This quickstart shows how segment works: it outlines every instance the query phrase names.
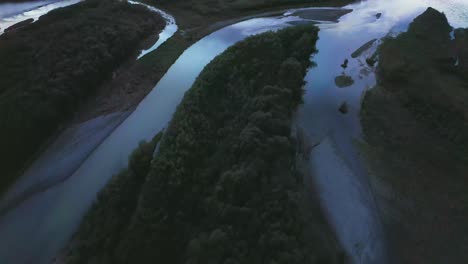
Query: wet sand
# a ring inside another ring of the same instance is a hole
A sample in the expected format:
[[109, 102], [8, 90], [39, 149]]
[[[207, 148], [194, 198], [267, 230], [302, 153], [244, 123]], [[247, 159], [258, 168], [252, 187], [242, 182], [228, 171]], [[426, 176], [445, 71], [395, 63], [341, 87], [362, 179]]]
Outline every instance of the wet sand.
[[309, 20], [320, 21], [337, 22], [339, 18], [353, 11], [351, 10], [353, 9], [335, 8], [309, 8], [307, 9], [299, 10], [292, 13], [291, 15], [297, 16], [301, 18]]
[[21, 203], [38, 193], [46, 190], [66, 180], [83, 162], [93, 151], [98, 146], [104, 141], [107, 136], [130, 114], [127, 112], [119, 112], [103, 116], [75, 125], [67, 129], [57, 137], [51, 145], [41, 155], [38, 159], [34, 161], [19, 180], [1, 197], [0, 204], [0, 216]]

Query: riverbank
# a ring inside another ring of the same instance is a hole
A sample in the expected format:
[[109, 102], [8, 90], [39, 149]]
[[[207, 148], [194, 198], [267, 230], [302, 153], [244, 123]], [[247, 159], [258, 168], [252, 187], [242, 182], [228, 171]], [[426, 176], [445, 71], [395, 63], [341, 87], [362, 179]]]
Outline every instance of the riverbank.
[[[288, 10], [288, 6], [283, 6], [272, 11], [263, 12], [255, 11], [240, 11], [231, 15], [236, 18], [226, 19], [230, 16], [225, 17], [220, 15], [211, 18], [203, 22], [203, 26], [199, 25], [199, 18], [197, 14], [193, 13], [188, 17], [186, 17], [185, 11], [177, 10], [176, 21], [180, 29], [156, 50], [147, 54], [137, 61], [130, 60], [119, 69], [114, 72], [114, 77], [110, 80], [104, 83], [97, 91], [95, 96], [84, 104], [76, 111], [71, 125], [75, 125], [100, 116], [111, 114], [115, 112], [133, 111], [148, 93], [153, 89], [155, 84], [164, 76], [167, 71], [185, 50], [200, 39], [221, 28], [246, 20], [259, 17], [267, 17], [277, 15], [281, 15]], [[311, 10], [312, 14], [318, 17], [314, 17], [309, 14], [308, 18], [314, 20], [324, 20], [335, 21], [352, 10], [334, 8], [336, 9], [316, 10]], [[331, 7], [355, 1], [329, 1], [318, 4], [320, 6], [329, 3]], [[198, 26], [179, 25], [179, 19], [183, 19], [186, 23], [193, 22]], [[159, 8], [165, 9], [166, 6], [160, 6], [157, 2], [144, 1], [149, 4], [152, 4]], [[305, 16], [306, 12], [302, 10], [302, 15]]]
[[55, 9], [72, 5], [83, 0], [40, 0], [38, 1], [16, 2], [0, 3], [0, 35], [3, 34], [5, 29], [17, 23], [28, 19], [32, 19], [36, 21], [42, 16]]
[[54, 139], [41, 154], [38, 158], [33, 161], [24, 172], [20, 178], [2, 195], [0, 202], [0, 217], [4, 215], [10, 210], [15, 208], [32, 197], [49, 189], [67, 180], [81, 165], [86, 159], [128, 116], [130, 112], [117, 112], [111, 114], [98, 117], [68, 128], [57, 136]]
[[[101, 257], [114, 250], [118, 243], [124, 228], [128, 225], [138, 203], [138, 198], [147, 176], [154, 154], [163, 134], [161, 131], [150, 142], [141, 142], [138, 147], [133, 151], [128, 160], [128, 168], [123, 170], [112, 178], [105, 188], [98, 194], [96, 201], [83, 219], [79, 230], [69, 244], [69, 250], [63, 250], [53, 261], [53, 263], [85, 263], [81, 260], [88, 259], [93, 259], [99, 263], [105, 263], [107, 260]], [[81, 255], [71, 255], [75, 253], [70, 249], [76, 249], [79, 248]], [[100, 251], [94, 255], [89, 255], [90, 250]], [[90, 238], [89, 234], [93, 234], [95, 238]], [[87, 246], [82, 245], [86, 241]]]
[[[178, 57], [190, 46], [200, 38], [218, 29], [234, 23], [256, 17], [271, 16], [277, 14], [282, 14], [286, 10], [282, 10], [256, 14], [258, 15], [245, 16], [235, 19], [225, 20], [191, 32], [195, 32], [196, 38], [192, 37], [192, 34], [187, 34], [183, 29], [178, 31], [174, 36], [164, 43], [156, 50], [146, 55], [139, 60], [135, 61], [133, 55], [118, 69], [113, 72], [112, 79], [107, 81], [96, 90], [92, 98], [86, 100], [74, 114], [72, 121], [64, 124], [61, 130], [56, 133], [57, 137], [64, 128], [78, 126], [84, 122], [115, 113], [122, 112], [132, 112], [142, 99], [149, 93]], [[328, 19], [332, 21], [351, 11], [342, 9], [320, 9], [321, 16], [319, 20]], [[154, 42], [155, 35], [153, 35], [143, 42], [148, 43]], [[314, 15], [318, 14], [316, 10], [311, 10]], [[54, 136], [47, 142], [53, 142]], [[309, 16], [309, 18], [314, 19], [314, 17]], [[305, 14], [302, 9], [302, 14]]]
[[[65, 263], [79, 263], [96, 260], [102, 263], [125, 263], [131, 261], [146, 263], [156, 259], [169, 263], [225, 263], [235, 263], [266, 262], [282, 260], [288, 263], [313, 263], [316, 259], [328, 263], [339, 263], [342, 257], [331, 234], [323, 234], [328, 230], [319, 212], [301, 211], [308, 207], [300, 205], [303, 201], [302, 177], [295, 168], [296, 158], [294, 143], [291, 137], [291, 115], [301, 100], [303, 79], [317, 36], [317, 29], [313, 27], [294, 27], [274, 33], [267, 33], [249, 38], [235, 45], [216, 58], [206, 67], [190, 90], [186, 93], [162, 139], [140, 192], [131, 194], [127, 200], [125, 189], [109, 185], [102, 192], [108, 194], [110, 189], [122, 190], [105, 199], [99, 199], [86, 218], [76, 236]], [[125, 219], [117, 217], [124, 225], [105, 234], [103, 227], [109, 225], [101, 219], [116, 220], [112, 212], [116, 209], [111, 206], [117, 197], [122, 201], [137, 201], [134, 212]], [[107, 241], [110, 236], [115, 243], [110, 248], [103, 248], [103, 238]], [[231, 71], [233, 64], [237, 70]]]
[[[165, 23], [158, 15], [142, 7], [114, 1], [93, 1], [80, 2], [72, 6], [51, 11], [36, 22], [18, 29], [7, 32], [0, 36], [0, 94], [0, 124], [2, 128], [0, 134], [0, 156], [4, 165], [0, 184], [0, 191], [4, 190], [20, 175], [19, 170], [27, 164], [53, 134], [69, 120], [80, 104], [95, 93], [98, 86], [122, 63], [132, 54], [138, 50], [141, 41], [164, 27]], [[118, 22], [114, 22], [116, 15], [120, 16]]]
[[450, 35], [452, 30], [444, 14], [429, 8], [425, 13], [415, 19], [406, 32], [393, 39], [386, 39], [379, 49], [378, 86], [367, 93], [364, 99], [361, 116], [365, 141], [361, 146], [363, 156], [368, 163], [372, 185], [382, 212], [385, 228], [388, 234], [392, 254], [398, 258], [398, 263], [463, 263], [468, 261], [466, 253], [468, 249], [468, 223], [468, 153], [468, 86], [466, 64], [460, 63], [467, 54], [459, 43], [466, 43], [466, 30], [457, 30], [458, 34], [453, 41]]
[[[179, 1], [165, 2], [160, 3], [152, 0], [145, 0], [143, 1], [159, 7], [175, 16], [180, 27], [185, 30], [191, 32], [195, 38], [198, 31], [203, 32], [203, 28], [221, 21], [243, 17], [253, 16], [264, 13], [276, 12], [291, 9], [313, 7], [340, 7], [357, 1], [354, 0], [327, 0], [323, 1], [303, 0], [294, 1], [294, 0], [273, 1], [268, 3], [263, 1], [232, 1], [234, 2], [220, 1], [216, 2], [204, 0]], [[322, 20], [335, 20], [329, 17]], [[323, 13], [317, 13], [318, 19]]]
[[[274, 7], [261, 8], [257, 10], [238, 10], [227, 12], [222, 12], [203, 17], [192, 9], [184, 9], [179, 4], [172, 5], [147, 0], [143, 2], [166, 11], [175, 17], [179, 29], [169, 40], [156, 50], [149, 53], [139, 60], [129, 63], [114, 73], [114, 78], [102, 85], [95, 97], [84, 105], [75, 115], [74, 123], [82, 122], [104, 114], [109, 114], [116, 111], [130, 111], [135, 108], [142, 99], [148, 94], [169, 68], [185, 50], [200, 39], [221, 28], [246, 20], [254, 18], [281, 15], [289, 9], [310, 4], [314, 7], [328, 6], [332, 7], [345, 5], [356, 1], [345, 1], [335, 0], [298, 4], [285, 4]], [[335, 21], [352, 10], [336, 9], [306, 10], [301, 10], [299, 15], [311, 20], [330, 21]]]
[[[284, 5], [277, 8], [269, 8], [267, 12], [251, 11], [239, 11], [230, 15], [235, 18], [225, 19], [229, 17], [219, 14], [203, 22], [203, 27], [199, 23], [199, 18], [196, 13], [192, 13], [187, 17], [185, 11], [176, 11], [176, 20], [179, 25], [179, 18], [183, 20], [187, 23], [194, 23], [195, 27], [185, 24], [179, 26], [179, 30], [156, 50], [147, 54], [142, 58], [136, 61], [132, 59], [128, 60], [120, 69], [114, 71], [112, 79], [107, 81], [97, 89], [96, 93], [91, 99], [86, 101], [74, 114], [74, 117], [70, 124], [64, 127], [76, 125], [101, 116], [119, 112], [133, 111], [142, 99], [154, 88], [154, 84], [158, 82], [164, 75], [170, 67], [185, 50], [200, 39], [221, 28], [246, 20], [259, 17], [265, 17], [283, 14], [288, 8], [298, 7], [296, 5]], [[311, 10], [316, 17], [309, 15], [308, 19], [335, 21], [352, 10], [343, 9], [331, 9], [326, 10]], [[339, 6], [356, 1], [334, 1], [315, 3], [319, 6]], [[150, 1], [143, 1], [156, 7], [165, 9], [166, 7]], [[306, 15], [307, 11], [302, 10], [302, 15]]]

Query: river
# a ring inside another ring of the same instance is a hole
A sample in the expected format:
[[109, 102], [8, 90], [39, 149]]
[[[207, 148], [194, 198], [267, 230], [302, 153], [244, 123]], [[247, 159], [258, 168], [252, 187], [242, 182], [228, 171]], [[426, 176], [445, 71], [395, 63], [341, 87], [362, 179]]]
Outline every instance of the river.
[[[446, 13], [451, 24], [457, 27], [468, 27], [468, 1], [458, 0], [441, 1], [417, 0], [408, 1], [404, 0], [376, 0], [349, 5], [353, 12], [341, 18], [340, 23], [322, 25], [317, 46], [319, 53], [312, 59], [317, 63], [317, 67], [310, 69], [305, 79], [307, 83], [305, 88], [304, 103], [299, 109], [297, 119], [298, 126], [312, 146], [318, 145], [310, 153], [309, 168], [320, 197], [325, 213], [346, 253], [351, 257], [352, 263], [399, 263], [386, 249], [385, 234], [382, 229], [379, 209], [368, 181], [367, 171], [362, 162], [356, 144], [357, 139], [362, 141], [359, 114], [362, 97], [366, 90], [372, 88], [376, 82], [373, 67], [369, 67], [365, 60], [375, 52], [378, 42], [355, 59], [351, 58], [351, 54], [364, 44], [373, 39], [379, 39], [390, 33], [394, 35], [407, 29], [409, 23], [429, 6], [436, 8]], [[354, 84], [345, 88], [339, 88], [335, 83], [335, 77], [344, 73], [354, 79]], [[338, 109], [344, 101], [348, 106], [348, 114], [342, 114]], [[345, 71], [341, 65], [346, 58], [350, 61]]]
[[[351, 257], [352, 263], [392, 263], [386, 251], [385, 236], [380, 224], [379, 209], [374, 200], [372, 190], [367, 182], [367, 175], [354, 144], [361, 136], [358, 113], [363, 92], [376, 84], [373, 69], [367, 66], [364, 61], [376, 48], [376, 44], [355, 59], [350, 58], [351, 53], [369, 40], [404, 30], [412, 19], [424, 10], [429, 4], [445, 12], [454, 26], [466, 26], [468, 7], [466, 2], [460, 0], [444, 1], [430, 0], [402, 1], [371, 0], [349, 6], [353, 12], [341, 18], [338, 23], [320, 23], [320, 39], [317, 44], [319, 51], [312, 59], [318, 65], [310, 69], [306, 77], [304, 104], [297, 112], [297, 123], [307, 139], [320, 144], [311, 151], [309, 166], [313, 180], [318, 188], [320, 200], [328, 218], [347, 254]], [[99, 144], [76, 170], [62, 181], [39, 192], [16, 204], [0, 216], [0, 263], [48, 263], [65, 244], [76, 229], [82, 217], [93, 201], [97, 192], [107, 183], [111, 176], [126, 166], [128, 156], [141, 140], [147, 140], [167, 125], [185, 92], [192, 84], [205, 65], [228, 47], [250, 35], [269, 30], [282, 28], [302, 19], [292, 16], [284, 16], [252, 19], [226, 27], [207, 36], [186, 50], [155, 87], [131, 114]], [[346, 57], [350, 60], [346, 73], [354, 79], [354, 84], [346, 88], [337, 88], [333, 79], [344, 71], [340, 67]], [[349, 104], [349, 111], [345, 116], [337, 110], [344, 100]], [[40, 165], [53, 170], [55, 163], [50, 160]], [[31, 174], [28, 179], [34, 181], [35, 175]], [[378, 19], [376, 13], [383, 13]]]
[[[23, 173], [23, 174], [15, 183], [0, 199], [0, 216], [12, 208], [26, 200], [37, 193], [47, 189], [67, 179], [103, 141], [116, 127], [127, 118], [130, 112], [117, 112], [110, 114], [101, 116], [69, 127], [59, 135], [53, 141], [29, 167]], [[0, 4], [0, 19], [12, 24], [22, 21], [25, 17], [37, 19], [41, 16], [52, 10], [74, 4], [81, 0], [74, 0], [56, 1], [50, 0], [48, 1], [41, 1], [18, 3], [6, 3]], [[157, 41], [149, 48], [141, 51], [137, 59], [139, 59], [150, 52], [156, 49], [175, 33], [178, 28], [174, 18], [170, 15], [161, 10], [140, 2], [128, 1], [132, 4], [143, 5], [153, 12], [160, 14], [166, 20], [166, 27], [159, 33]]]
[[[0, 216], [0, 263], [48, 263], [65, 244], [76, 229], [83, 215], [94, 200], [97, 192], [107, 183], [110, 177], [126, 166], [128, 156], [141, 140], [148, 140], [167, 125], [184, 94], [191, 86], [198, 75], [207, 63], [227, 48], [250, 35], [287, 26], [290, 21], [302, 20], [296, 16], [277, 18], [260, 18], [250, 20], [226, 27], [206, 37], [187, 49], [130, 116], [115, 129], [89, 156], [73, 174], [60, 180], [56, 184], [31, 195], [20, 203], [16, 203]], [[39, 167], [44, 167], [53, 172], [57, 166], [55, 159], [43, 159]], [[44, 181], [44, 175], [37, 176], [32, 173], [22, 177], [18, 182], [23, 182], [22, 188], [26, 182], [34, 182], [39, 178]], [[19, 185], [14, 185], [9, 193], [15, 192]], [[79, 152], [76, 143], [72, 143]]]
[[82, 0], [45, 0], [43, 1], [36, 1], [13, 3], [0, 3], [0, 35], [3, 34], [5, 29], [19, 22], [29, 19], [33, 19], [35, 21], [41, 16], [53, 10], [61, 7], [65, 7], [77, 3]]

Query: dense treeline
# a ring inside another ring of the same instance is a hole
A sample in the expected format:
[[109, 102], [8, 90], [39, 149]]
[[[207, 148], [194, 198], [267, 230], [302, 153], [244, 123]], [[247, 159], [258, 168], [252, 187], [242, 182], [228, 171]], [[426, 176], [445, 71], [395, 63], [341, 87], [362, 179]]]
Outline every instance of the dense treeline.
[[395, 38], [385, 40], [379, 51], [378, 86], [367, 93], [364, 99], [361, 117], [366, 141], [363, 145], [372, 176], [370, 178], [379, 202], [385, 226], [389, 236], [391, 255], [397, 257], [396, 263], [426, 263], [430, 264], [447, 263], [468, 263], [466, 230], [468, 230], [468, 131], [468, 86], [467, 55], [468, 45], [467, 30], [460, 29], [456, 30], [452, 41], [450, 34], [452, 30], [444, 14], [430, 8], [411, 23], [408, 30]]
[[[138, 199], [138, 207], [133, 215], [125, 220], [129, 224], [119, 232], [120, 240], [117, 246], [103, 250], [96, 246], [106, 240], [94, 235], [101, 225], [98, 219], [87, 218], [82, 225], [92, 228], [79, 230], [80, 244], [87, 244], [94, 252], [86, 251], [72, 245], [68, 263], [85, 263], [97, 259], [102, 263], [212, 263], [234, 264], [239, 263], [335, 263], [336, 251], [308, 225], [313, 222], [307, 218], [305, 210], [300, 204], [302, 200], [302, 179], [296, 168], [296, 153], [294, 141], [291, 137], [291, 115], [301, 100], [304, 73], [310, 64], [309, 57], [315, 50], [318, 29], [313, 26], [301, 26], [263, 34], [248, 38], [230, 48], [207, 65], [179, 106], [169, 127], [162, 138], [158, 154], [152, 161], [151, 167]], [[104, 208], [113, 204], [108, 202], [98, 205], [93, 208]], [[90, 215], [97, 214], [92, 209]]]
[[466, 122], [468, 108], [462, 98], [467, 98], [468, 94], [467, 84], [463, 81], [468, 77], [467, 52], [468, 37], [463, 29], [456, 30], [455, 38], [453, 41], [450, 35], [453, 29], [449, 24], [445, 15], [434, 9], [430, 8], [412, 22], [407, 32], [400, 34], [397, 38], [386, 39], [379, 49], [380, 60], [379, 69], [379, 81], [383, 88], [395, 95], [402, 104], [413, 113], [416, 119], [428, 125], [431, 130], [448, 139], [461, 147], [468, 147], [468, 122]]
[[149, 171], [151, 161], [157, 145], [162, 137], [162, 133], [158, 133], [150, 142], [141, 142], [138, 148], [134, 150], [129, 159], [128, 168], [115, 175], [108, 184], [105, 189], [98, 194], [96, 201], [84, 219], [79, 231], [73, 240], [76, 244], [72, 245], [79, 250], [80, 255], [74, 255], [68, 262], [75, 263], [107, 263], [111, 260], [100, 257], [105, 257], [105, 254], [95, 254], [95, 252], [105, 252], [112, 251], [119, 241], [122, 231], [129, 221], [136, 208], [138, 200], [138, 195]]
[[13, 180], [21, 166], [57, 128], [61, 122], [65, 121], [76, 109], [79, 104], [95, 91], [98, 85], [131, 54], [136, 51], [138, 45], [142, 39], [162, 29], [165, 23], [161, 17], [141, 6], [131, 5], [123, 1], [104, 0], [106, 1], [88, 0], [69, 7], [57, 9], [40, 18], [38, 22], [4, 34], [0, 38], [0, 157], [2, 164], [2, 174], [0, 180], [0, 192]]

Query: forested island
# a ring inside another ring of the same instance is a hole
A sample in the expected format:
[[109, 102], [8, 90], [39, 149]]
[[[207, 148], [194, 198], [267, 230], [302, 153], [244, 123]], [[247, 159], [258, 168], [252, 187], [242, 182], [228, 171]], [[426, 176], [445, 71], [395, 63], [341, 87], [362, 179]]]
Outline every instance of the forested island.
[[0, 100], [0, 156], [4, 165], [0, 183], [0, 193], [17, 177], [19, 171], [49, 137], [65, 122], [69, 119], [81, 104], [94, 94], [98, 86], [105, 80], [110, 78], [113, 72], [122, 63], [137, 52], [141, 41], [146, 38], [159, 32], [165, 25], [165, 21], [157, 14], [141, 6], [131, 5], [123, 1], [103, 0], [88, 0], [69, 7], [56, 9], [43, 16], [36, 22], [18, 29], [13, 29], [0, 36]]
[[[309, 56], [314, 53], [318, 29], [314, 26], [300, 26], [253, 36], [231, 47], [207, 65], [179, 106], [167, 130], [150, 143], [143, 143], [130, 159], [128, 169], [117, 175], [98, 197], [97, 201], [85, 218], [65, 254], [65, 263], [151, 263], [157, 260], [166, 263], [336, 263], [341, 258], [333, 237], [327, 230], [320, 213], [311, 216], [304, 206], [304, 189], [301, 175], [296, 165], [296, 143], [291, 134], [292, 113], [301, 101], [304, 74], [310, 65]], [[151, 156], [156, 147], [155, 158]]]
[[401, 34], [397, 37], [386, 39], [379, 49], [378, 86], [366, 94], [361, 115], [364, 133], [367, 144], [362, 145], [373, 176], [371, 180], [382, 208], [383, 218], [389, 235], [394, 256], [400, 256], [398, 263], [468, 263], [467, 247], [468, 191], [468, 80], [468, 29], [453, 29], [449, 24], [445, 15], [434, 9], [430, 8], [412, 22], [407, 32]]

